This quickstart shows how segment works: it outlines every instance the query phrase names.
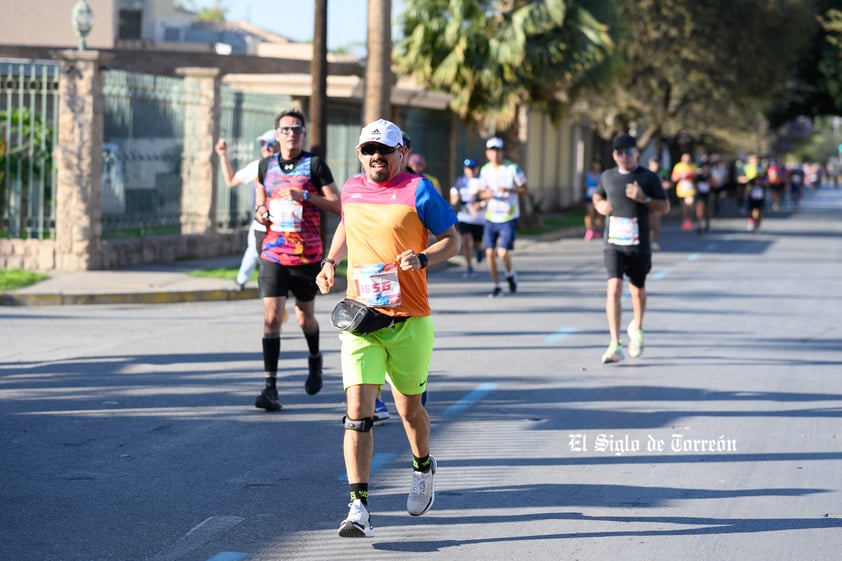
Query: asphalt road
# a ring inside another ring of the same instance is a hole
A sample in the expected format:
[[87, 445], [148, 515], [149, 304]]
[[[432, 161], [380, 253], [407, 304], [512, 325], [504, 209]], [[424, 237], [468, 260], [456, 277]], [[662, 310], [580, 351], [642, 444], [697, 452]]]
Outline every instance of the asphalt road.
[[[326, 365], [326, 387], [316, 396], [305, 395], [306, 346], [296, 326], [286, 324], [282, 342], [282, 412], [266, 414], [251, 405], [262, 384], [260, 349], [262, 321], [259, 301], [171, 304], [0, 308], [0, 561], [256, 561], [349, 559], [536, 560], [837, 560], [842, 541], [842, 190], [821, 190], [797, 212], [776, 214], [756, 233], [745, 232], [742, 218], [721, 219], [704, 237], [667, 227], [650, 276], [645, 354], [616, 365], [601, 365], [598, 358], [607, 344], [601, 243], [576, 240], [530, 243], [515, 252], [522, 287], [518, 294], [490, 300], [487, 274], [465, 281], [458, 266], [432, 274], [431, 289], [437, 335], [428, 407], [433, 418], [433, 450], [439, 462], [436, 505], [429, 514], [415, 519], [404, 512], [411, 457], [398, 419], [375, 427], [376, 443], [370, 502], [376, 534], [372, 539], [341, 539], [335, 531], [348, 510], [341, 451], [343, 402], [338, 365], [338, 341], [327, 317], [339, 294], [322, 297], [317, 305]], [[630, 317], [630, 301], [625, 297], [624, 326]]]

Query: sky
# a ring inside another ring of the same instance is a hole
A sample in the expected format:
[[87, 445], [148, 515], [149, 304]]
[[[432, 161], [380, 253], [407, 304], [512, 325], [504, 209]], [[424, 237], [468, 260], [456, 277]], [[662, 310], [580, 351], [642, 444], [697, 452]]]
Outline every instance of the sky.
[[[313, 37], [315, 0], [221, 0], [221, 6], [227, 9], [226, 18], [229, 21], [245, 20], [257, 26], [296, 41], [310, 41]], [[355, 54], [364, 54], [365, 50], [367, 15], [367, 0], [327, 0], [328, 12], [328, 32], [327, 47], [329, 51], [344, 47]], [[403, 9], [403, 0], [392, 0], [393, 23], [396, 15]], [[211, 7], [215, 5], [215, 0], [195, 0], [195, 7]]]

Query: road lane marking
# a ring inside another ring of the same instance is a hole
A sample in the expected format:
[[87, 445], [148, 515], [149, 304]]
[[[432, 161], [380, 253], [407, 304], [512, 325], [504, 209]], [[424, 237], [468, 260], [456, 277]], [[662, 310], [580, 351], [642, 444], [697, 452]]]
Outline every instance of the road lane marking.
[[486, 395], [497, 388], [497, 383], [483, 383], [464, 397], [443, 411], [443, 415], [448, 416], [460, 414], [479, 401]]
[[[200, 547], [214, 539], [220, 534], [232, 528], [244, 520], [244, 518], [235, 516], [211, 516], [193, 528], [178, 540], [167, 550], [153, 556], [147, 561], [176, 561], [187, 556]], [[224, 561], [235, 561], [233, 559]]]
[[560, 341], [570, 334], [577, 332], [575, 328], [570, 327], [566, 327], [557, 331], [553, 334], [547, 337], [545, 341], [548, 343], [556, 343]]
[[241, 561], [246, 558], [250, 554], [241, 552], [220, 552], [211, 557], [206, 561]]
[[[392, 453], [374, 453], [372, 457], [370, 469], [370, 474], [373, 474], [382, 467], [395, 459], [398, 454]], [[341, 481], [347, 481], [347, 474], [341, 474], [338, 479]]]

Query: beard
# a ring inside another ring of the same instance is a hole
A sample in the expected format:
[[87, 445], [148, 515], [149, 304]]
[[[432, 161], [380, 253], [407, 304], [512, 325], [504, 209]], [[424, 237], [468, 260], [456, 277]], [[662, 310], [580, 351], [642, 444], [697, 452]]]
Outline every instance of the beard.
[[367, 175], [370, 180], [375, 183], [384, 183], [393, 177], [392, 170], [390, 165], [384, 159], [370, 162], [369, 166], [375, 163], [384, 164], [385, 167], [374, 169], [370, 167]]

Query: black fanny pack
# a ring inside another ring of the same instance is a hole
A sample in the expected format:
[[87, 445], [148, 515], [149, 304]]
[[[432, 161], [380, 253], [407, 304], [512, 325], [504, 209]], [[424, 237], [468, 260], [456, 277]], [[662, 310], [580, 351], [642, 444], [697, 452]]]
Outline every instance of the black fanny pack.
[[336, 305], [331, 314], [331, 323], [338, 329], [342, 331], [349, 331], [363, 335], [403, 322], [407, 317], [397, 317], [384, 314], [373, 308], [349, 298], [345, 298]]

